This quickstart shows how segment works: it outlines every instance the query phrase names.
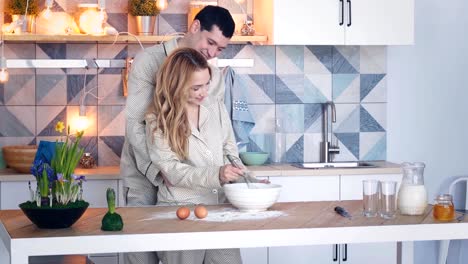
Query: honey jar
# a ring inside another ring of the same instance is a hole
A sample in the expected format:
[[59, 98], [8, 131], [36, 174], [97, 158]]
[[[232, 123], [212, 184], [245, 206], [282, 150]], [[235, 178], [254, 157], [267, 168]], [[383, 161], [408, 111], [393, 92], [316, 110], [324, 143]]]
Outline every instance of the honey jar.
[[438, 195], [435, 200], [435, 203], [433, 209], [433, 215], [435, 219], [442, 221], [449, 221], [454, 219], [455, 217], [455, 209], [454, 207], [452, 195], [448, 194], [441, 194], [443, 195]]

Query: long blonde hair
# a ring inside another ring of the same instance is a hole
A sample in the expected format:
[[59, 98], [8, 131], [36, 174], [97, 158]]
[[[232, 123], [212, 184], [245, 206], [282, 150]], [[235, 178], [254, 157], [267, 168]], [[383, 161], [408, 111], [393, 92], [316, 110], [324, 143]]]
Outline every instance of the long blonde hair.
[[159, 128], [172, 149], [180, 159], [187, 159], [188, 155], [188, 141], [191, 131], [186, 109], [186, 106], [188, 102], [191, 80], [194, 72], [206, 69], [208, 69], [211, 77], [211, 70], [205, 58], [197, 51], [191, 48], [179, 48], [172, 52], [166, 59], [157, 74], [157, 83], [152, 103], [149, 108], [149, 113], [156, 115], [156, 124], [153, 133]]

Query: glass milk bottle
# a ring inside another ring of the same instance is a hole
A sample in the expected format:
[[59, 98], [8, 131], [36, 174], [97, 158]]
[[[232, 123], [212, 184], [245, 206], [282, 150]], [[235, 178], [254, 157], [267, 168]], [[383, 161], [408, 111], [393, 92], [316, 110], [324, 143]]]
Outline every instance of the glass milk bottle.
[[403, 177], [400, 189], [398, 195], [398, 207], [401, 214], [406, 215], [422, 215], [424, 212], [427, 205], [427, 193], [424, 184], [423, 172], [425, 167], [425, 164], [421, 162], [417, 162], [413, 163], [406, 162], [402, 164]]

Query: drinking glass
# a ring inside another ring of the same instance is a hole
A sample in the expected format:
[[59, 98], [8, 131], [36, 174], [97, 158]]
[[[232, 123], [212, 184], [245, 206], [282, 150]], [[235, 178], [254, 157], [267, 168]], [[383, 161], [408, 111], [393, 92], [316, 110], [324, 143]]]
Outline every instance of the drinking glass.
[[369, 217], [373, 217], [377, 216], [378, 212], [379, 200], [379, 193], [378, 189], [379, 185], [377, 180], [364, 180], [363, 183], [363, 212], [364, 216]]
[[380, 212], [380, 216], [385, 219], [391, 219], [395, 217], [396, 213], [396, 192], [397, 182], [395, 181], [381, 181], [380, 184], [381, 197]]

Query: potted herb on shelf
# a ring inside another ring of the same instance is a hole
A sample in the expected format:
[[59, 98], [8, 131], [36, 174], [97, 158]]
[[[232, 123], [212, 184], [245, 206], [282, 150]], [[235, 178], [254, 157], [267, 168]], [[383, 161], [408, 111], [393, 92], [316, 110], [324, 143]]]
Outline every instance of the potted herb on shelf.
[[[6, 6], [6, 12], [12, 16], [13, 23], [17, 23], [17, 26], [15, 28], [15, 33], [27, 32], [28, 33], [34, 32], [33, 25], [34, 27], [34, 22], [35, 18], [39, 11], [38, 6], [37, 0], [10, 0]], [[27, 12], [25, 11], [27, 7]], [[26, 13], [26, 18], [25, 16]]]
[[129, 0], [128, 8], [130, 14], [136, 18], [137, 30], [138, 35], [151, 35], [153, 34], [156, 22], [156, 17], [160, 12], [157, 7], [155, 0]]

